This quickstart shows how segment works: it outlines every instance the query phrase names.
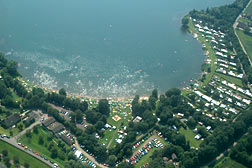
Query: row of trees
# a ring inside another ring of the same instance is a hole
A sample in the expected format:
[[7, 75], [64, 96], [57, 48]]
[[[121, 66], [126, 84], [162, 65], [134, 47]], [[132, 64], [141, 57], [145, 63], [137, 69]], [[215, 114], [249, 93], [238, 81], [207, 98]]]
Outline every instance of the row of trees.
[[252, 150], [252, 127], [250, 127], [247, 134], [242, 137], [239, 141], [236, 146], [232, 148], [230, 157], [238, 162], [239, 162], [244, 165], [250, 168], [252, 167], [252, 160], [251, 156]]

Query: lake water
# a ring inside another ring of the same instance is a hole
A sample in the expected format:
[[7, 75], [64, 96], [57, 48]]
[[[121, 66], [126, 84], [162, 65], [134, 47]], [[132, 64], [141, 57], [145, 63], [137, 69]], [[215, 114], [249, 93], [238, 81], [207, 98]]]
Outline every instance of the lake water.
[[200, 43], [189, 34], [183, 33], [180, 28], [181, 24], [181, 18], [192, 9], [204, 9], [208, 7], [232, 3], [233, 0], [122, 0], [0, 0], [0, 50], [6, 53], [8, 58], [19, 62], [19, 70], [24, 78], [51, 89], [58, 89], [64, 87], [67, 91], [87, 96], [100, 97], [122, 97], [131, 96], [136, 94], [147, 95], [156, 87], [162, 92], [173, 87], [182, 87], [190, 81], [199, 78], [204, 57]]

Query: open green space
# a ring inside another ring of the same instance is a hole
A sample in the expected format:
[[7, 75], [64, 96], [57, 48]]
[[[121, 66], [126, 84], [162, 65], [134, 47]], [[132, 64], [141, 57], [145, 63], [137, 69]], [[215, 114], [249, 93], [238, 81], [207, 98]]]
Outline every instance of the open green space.
[[246, 10], [245, 13], [250, 14], [252, 15], [252, 3], [250, 3], [250, 4]]
[[238, 86], [241, 86], [242, 88], [243, 84], [242, 81], [240, 79], [229, 76], [223, 74], [217, 73], [217, 77], [218, 76], [224, 79], [225, 80], [226, 80], [231, 83], [233, 83]]
[[246, 51], [250, 58], [251, 60], [252, 58], [252, 36], [246, 35], [243, 31], [239, 30], [236, 30], [237, 34], [239, 37], [239, 38], [244, 46]]
[[0, 148], [1, 150], [6, 149], [8, 152], [8, 157], [11, 159], [13, 159], [14, 156], [17, 156], [19, 159], [20, 164], [23, 165], [25, 164], [23, 163], [28, 163], [30, 166], [30, 168], [48, 168], [48, 166], [42, 162], [30, 155], [10, 145], [5, 142], [0, 140]]
[[245, 168], [247, 167], [235, 161], [228, 157], [225, 157], [222, 161], [218, 162], [213, 168]]
[[[100, 144], [105, 144], [106, 148], [108, 146], [111, 141], [111, 146], [110, 144], [109, 148], [114, 146], [116, 143], [115, 139], [118, 138], [118, 134], [117, 132], [119, 128], [120, 128], [122, 124], [125, 126], [129, 125], [128, 124], [128, 121], [131, 120], [130, 108], [128, 107], [124, 108], [126, 109], [116, 109], [118, 110], [112, 109], [115, 112], [111, 112], [109, 117], [107, 119], [107, 123], [112, 126], [116, 126], [116, 129], [107, 129], [104, 134], [104, 137], [98, 140]], [[119, 121], [115, 121], [112, 117], [116, 116], [116, 115], [120, 117], [121, 119]], [[127, 114], [127, 116], [124, 116], [124, 112], [128, 113]]]
[[190, 143], [190, 146], [197, 148], [198, 148], [202, 141], [201, 140], [197, 140], [194, 138], [196, 135], [193, 131], [188, 128], [185, 130], [184, 128], [180, 128], [179, 132], [185, 136], [187, 141], [191, 142]]
[[[35, 151], [45, 156], [50, 160], [52, 160], [57, 163], [58, 163], [60, 167], [63, 167], [64, 163], [64, 160], [62, 160], [58, 157], [56, 158], [52, 158], [51, 156], [51, 152], [48, 148], [52, 142], [53, 146], [53, 148], [56, 148], [58, 152], [58, 156], [60, 152], [66, 159], [68, 155], [61, 150], [63, 149], [58, 146], [58, 141], [54, 136], [51, 140], [50, 137], [49, 137], [51, 133], [43, 128], [42, 127], [38, 127], [38, 132], [37, 134], [33, 132], [32, 131], [32, 136], [33, 137], [29, 138], [25, 135], [22, 136], [18, 141], [23, 144]], [[39, 144], [39, 138], [40, 136], [43, 137], [44, 142], [43, 144]], [[68, 149], [69, 148], [65, 143], [65, 147]]]
[[142, 157], [142, 159], [134, 166], [137, 168], [141, 166], [145, 165], [151, 161], [152, 160], [151, 157], [155, 150], [150, 150], [146, 155]]

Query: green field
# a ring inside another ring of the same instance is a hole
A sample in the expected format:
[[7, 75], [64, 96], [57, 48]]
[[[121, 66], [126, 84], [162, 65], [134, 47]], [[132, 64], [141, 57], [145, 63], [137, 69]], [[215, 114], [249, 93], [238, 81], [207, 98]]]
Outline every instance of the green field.
[[185, 135], [186, 139], [186, 140], [190, 142], [190, 146], [198, 148], [201, 142], [202, 142], [201, 140], [197, 140], [194, 138], [196, 135], [193, 131], [189, 129], [189, 128], [185, 130], [184, 128], [180, 128], [179, 132], [184, 135]]
[[243, 31], [239, 30], [236, 30], [237, 34], [239, 37], [241, 41], [244, 46], [246, 51], [250, 58], [251, 60], [252, 58], [252, 36], [246, 35]]
[[28, 154], [6, 143], [7, 142], [0, 141], [0, 148], [1, 150], [5, 149], [8, 150], [8, 157], [11, 159], [13, 159], [14, 156], [17, 156], [19, 159], [20, 164], [23, 165], [25, 164], [23, 163], [29, 163], [30, 167], [31, 168], [48, 168], [48, 166], [42, 162]]
[[137, 168], [141, 166], [145, 165], [153, 159], [149, 158], [151, 157], [155, 150], [151, 150], [143, 157], [142, 158], [135, 166]]
[[213, 168], [246, 168], [245, 166], [235, 161], [230, 158], [224, 158], [224, 159], [216, 164]]
[[[67, 154], [63, 152], [61, 148], [59, 146], [58, 148], [57, 139], [55, 138], [53, 138], [52, 141], [50, 141], [47, 139], [49, 134], [50, 133], [41, 127], [39, 127], [38, 130], [38, 134], [32, 133], [32, 137], [31, 140], [25, 135], [22, 136], [18, 141], [23, 144], [27, 146], [33, 150], [34, 150], [39, 153], [45, 156], [49, 159], [54, 161], [54, 162], [58, 163], [60, 167], [63, 167], [64, 163], [64, 161], [58, 158], [54, 159], [51, 158], [51, 153], [45, 145], [49, 146], [50, 143], [53, 142], [54, 146], [58, 151], [58, 153], [62, 151], [65, 156], [66, 159]], [[41, 145], [37, 142], [39, 142], [39, 136], [42, 136], [44, 139], [44, 145]], [[67, 146], [66, 144], [67, 148], [70, 148]]]
[[252, 3], [250, 3], [250, 4], [246, 10], [245, 13], [250, 14], [252, 15]]
[[229, 76], [223, 74], [217, 73], [217, 77], [218, 76], [224, 79], [225, 80], [226, 80], [231, 83], [233, 83], [238, 86], [241, 86], [242, 88], [243, 84], [242, 81], [240, 79]]
[[[113, 147], [116, 143], [115, 139], [118, 138], [118, 134], [117, 132], [120, 127], [122, 123], [126, 126], [128, 125], [128, 120], [131, 120], [130, 108], [128, 106], [126, 109], [122, 109], [122, 108], [116, 110], [114, 109], [115, 111], [110, 113], [110, 115], [107, 119], [107, 123], [111, 125], [111, 126], [115, 126], [118, 128], [115, 130], [111, 129], [107, 129], [104, 134], [104, 137], [98, 140], [100, 144], [105, 144], [105, 145], [107, 148], [109, 144], [111, 141], [111, 146], [110, 144], [109, 148]], [[122, 118], [117, 122], [111, 118], [114, 116], [117, 115]], [[127, 113], [127, 117], [126, 117], [121, 113], [125, 112]]]

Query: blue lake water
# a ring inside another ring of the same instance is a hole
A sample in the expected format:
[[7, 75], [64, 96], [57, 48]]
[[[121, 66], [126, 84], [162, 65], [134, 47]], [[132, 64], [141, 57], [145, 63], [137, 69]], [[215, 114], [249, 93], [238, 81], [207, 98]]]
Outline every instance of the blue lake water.
[[6, 53], [8, 58], [19, 62], [19, 70], [24, 78], [51, 89], [58, 89], [64, 87], [67, 91], [87, 96], [102, 97], [125, 97], [137, 94], [148, 95], [156, 87], [162, 92], [173, 87], [181, 87], [190, 80], [199, 78], [204, 57], [200, 43], [189, 34], [183, 33], [180, 28], [181, 24], [181, 18], [192, 9], [205, 9], [209, 7], [232, 3], [232, 0], [118, 0], [0, 0], [0, 50]]

